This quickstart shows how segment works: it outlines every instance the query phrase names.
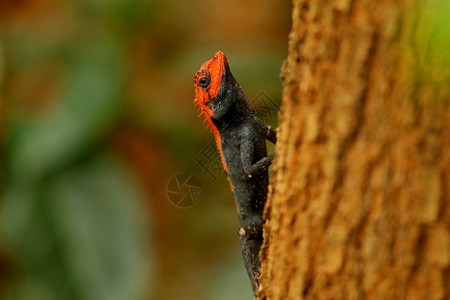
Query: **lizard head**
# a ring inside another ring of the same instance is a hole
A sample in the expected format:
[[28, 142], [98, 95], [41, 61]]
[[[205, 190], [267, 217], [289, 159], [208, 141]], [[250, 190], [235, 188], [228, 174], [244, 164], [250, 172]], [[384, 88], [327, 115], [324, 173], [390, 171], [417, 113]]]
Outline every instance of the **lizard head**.
[[253, 108], [250, 102], [236, 81], [230, 70], [225, 54], [219, 50], [212, 58], [204, 63], [196, 73], [194, 77], [195, 95], [194, 102], [201, 112], [199, 116], [203, 115], [208, 125], [212, 127], [220, 123], [224, 124], [235, 118], [237, 114], [252, 114]]
[[215, 99], [216, 99], [220, 89], [225, 83], [227, 71], [229, 72], [229, 68], [226, 56], [222, 51], [218, 51], [211, 60], [206, 61], [200, 68], [194, 76], [195, 96], [194, 103], [198, 106], [201, 111], [200, 115], [204, 115], [205, 118], [211, 117], [214, 118]]

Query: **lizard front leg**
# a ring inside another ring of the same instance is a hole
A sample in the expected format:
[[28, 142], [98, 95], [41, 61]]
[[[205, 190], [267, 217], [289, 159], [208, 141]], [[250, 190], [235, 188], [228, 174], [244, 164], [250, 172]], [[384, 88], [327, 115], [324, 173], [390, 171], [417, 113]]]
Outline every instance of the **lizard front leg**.
[[261, 143], [265, 143], [265, 139], [258, 140], [251, 135], [246, 135], [242, 138], [241, 145], [241, 160], [246, 179], [251, 178], [256, 175], [257, 175], [263, 171], [267, 170], [271, 164], [274, 157], [274, 154], [264, 157], [255, 163], [253, 163], [254, 158], [255, 144], [259, 142]]

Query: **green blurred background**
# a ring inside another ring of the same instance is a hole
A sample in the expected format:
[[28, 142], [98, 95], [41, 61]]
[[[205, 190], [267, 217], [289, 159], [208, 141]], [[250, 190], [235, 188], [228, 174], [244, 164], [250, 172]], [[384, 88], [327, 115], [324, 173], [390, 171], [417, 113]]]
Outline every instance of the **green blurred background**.
[[[194, 93], [192, 79], [199, 66], [218, 50], [226, 52], [233, 73], [266, 122], [275, 127], [281, 92], [280, 67], [286, 54], [290, 17], [290, 1], [251, 0], [169, 1], [143, 0], [1, 0], [0, 5], [0, 189], [0, 299], [251, 299], [251, 289], [241, 258], [237, 233], [238, 225], [233, 198], [225, 176], [212, 169], [214, 177], [199, 166], [198, 159], [209, 164], [204, 151], [213, 140], [193, 106]], [[202, 192], [199, 202], [189, 208], [179, 208], [168, 200], [166, 188], [171, 178], [180, 171], [192, 174], [201, 182]]]

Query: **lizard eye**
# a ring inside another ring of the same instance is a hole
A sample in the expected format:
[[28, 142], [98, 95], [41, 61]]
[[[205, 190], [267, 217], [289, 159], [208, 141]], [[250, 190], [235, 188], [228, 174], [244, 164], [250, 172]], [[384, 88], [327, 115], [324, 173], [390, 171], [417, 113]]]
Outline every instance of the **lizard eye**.
[[205, 88], [209, 85], [209, 81], [210, 81], [208, 77], [200, 77], [198, 81], [200, 86], [204, 88]]

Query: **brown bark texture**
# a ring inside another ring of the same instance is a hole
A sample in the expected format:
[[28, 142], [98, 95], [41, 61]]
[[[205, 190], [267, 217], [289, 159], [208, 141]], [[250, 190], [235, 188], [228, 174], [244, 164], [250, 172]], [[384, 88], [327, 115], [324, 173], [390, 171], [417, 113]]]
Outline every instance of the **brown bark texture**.
[[438, 26], [433, 26], [436, 1], [364, 0], [294, 0], [288, 57], [282, 69], [284, 87], [272, 181], [265, 213], [264, 245], [261, 252], [262, 272], [259, 299], [450, 299], [450, 75], [447, 57], [439, 52], [439, 39], [446, 36], [450, 39], [448, 27], [444, 36], [430, 36]]

